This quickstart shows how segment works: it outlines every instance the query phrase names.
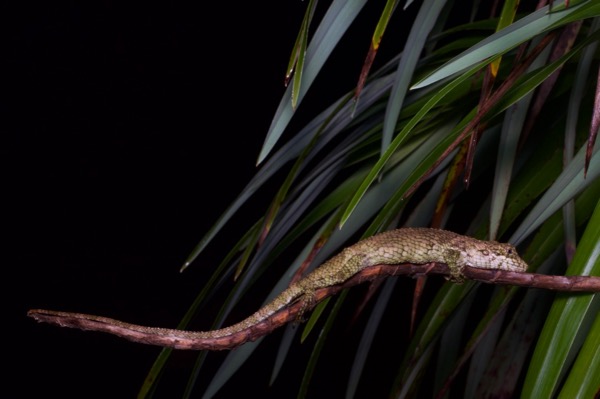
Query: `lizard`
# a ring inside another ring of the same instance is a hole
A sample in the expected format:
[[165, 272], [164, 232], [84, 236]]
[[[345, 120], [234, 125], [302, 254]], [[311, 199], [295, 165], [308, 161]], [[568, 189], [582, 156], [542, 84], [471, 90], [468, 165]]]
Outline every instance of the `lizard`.
[[494, 241], [484, 241], [445, 230], [428, 228], [401, 228], [380, 233], [360, 241], [348, 247], [291, 285], [269, 303], [244, 320], [225, 328], [207, 331], [191, 331], [141, 326], [99, 316], [75, 313], [35, 309], [29, 311], [28, 315], [41, 322], [48, 322], [64, 326], [88, 329], [90, 328], [82, 325], [81, 320], [90, 321], [102, 326], [99, 330], [111, 332], [115, 329], [127, 330], [127, 334], [121, 336], [143, 342], [145, 337], [151, 336], [155, 338], [150, 343], [182, 349], [219, 349], [230, 348], [227, 343], [235, 340], [235, 346], [246, 341], [239, 338], [233, 339], [237, 334], [248, 338], [253, 328], [297, 300], [302, 301], [302, 310], [312, 304], [316, 290], [341, 284], [365, 268], [377, 265], [446, 263], [450, 270], [450, 279], [458, 282], [462, 281], [462, 269], [466, 266], [470, 267], [518, 272], [525, 272], [529, 265], [521, 258], [513, 245]]

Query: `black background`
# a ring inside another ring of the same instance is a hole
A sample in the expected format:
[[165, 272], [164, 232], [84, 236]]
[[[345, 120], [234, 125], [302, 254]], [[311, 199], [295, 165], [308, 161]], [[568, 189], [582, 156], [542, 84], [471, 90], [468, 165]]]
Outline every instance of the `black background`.
[[[3, 285], [5, 362], [3, 397], [59, 396], [64, 397], [134, 397], [160, 349], [136, 344], [103, 334], [64, 329], [36, 323], [25, 315], [31, 307], [99, 314], [142, 324], [174, 327], [214, 268], [243, 231], [264, 212], [268, 201], [254, 200], [185, 274], [178, 271], [185, 257], [255, 173], [255, 162], [276, 108], [284, 92], [283, 77], [307, 2], [222, 2], [221, 6], [104, 2], [37, 3], [21, 2], [2, 6], [3, 64], [8, 67], [2, 80], [2, 162], [5, 248]], [[358, 75], [380, 5], [373, 4], [361, 18], [335, 55], [344, 62], [328, 65], [316, 84], [327, 85], [305, 99], [313, 106], [299, 109], [290, 131], [353, 87]], [[179, 397], [195, 360], [195, 353], [177, 352], [164, 378], [176, 388], [163, 390], [159, 397]], [[267, 385], [266, 377], [256, 381], [248, 371], [237, 387], [248, 394]], [[196, 328], [207, 328], [216, 311], [218, 299], [210, 319], [197, 321]], [[290, 392], [282, 381], [270, 393]], [[249, 314], [250, 307], [231, 317], [241, 318]], [[319, 4], [322, 13], [329, 4]]]

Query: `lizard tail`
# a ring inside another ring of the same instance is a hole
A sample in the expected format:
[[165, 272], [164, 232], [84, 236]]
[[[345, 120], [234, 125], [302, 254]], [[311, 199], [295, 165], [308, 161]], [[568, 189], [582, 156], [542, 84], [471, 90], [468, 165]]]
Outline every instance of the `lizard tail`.
[[286, 307], [287, 305], [291, 303], [303, 293], [303, 289], [297, 284], [293, 284], [281, 293], [270, 302], [264, 306], [247, 318], [233, 325], [220, 329], [208, 331], [196, 332], [191, 332], [200, 339], [215, 338], [220, 338], [232, 335], [248, 329], [266, 319], [270, 316]]
[[86, 314], [36, 309], [29, 310], [27, 315], [39, 322], [44, 322], [65, 327], [105, 332], [138, 342], [184, 349], [218, 349], [231, 348], [229, 341], [235, 341], [237, 346], [246, 341], [252, 334], [252, 328], [273, 314], [284, 308], [300, 296], [304, 290], [297, 284], [293, 284], [268, 304], [241, 322], [222, 329], [207, 331], [191, 331], [143, 326], [100, 316]]

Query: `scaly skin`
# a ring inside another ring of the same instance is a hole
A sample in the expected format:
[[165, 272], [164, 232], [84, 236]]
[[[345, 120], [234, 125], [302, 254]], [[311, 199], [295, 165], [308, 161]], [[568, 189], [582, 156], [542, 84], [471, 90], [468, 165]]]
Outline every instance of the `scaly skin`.
[[[230, 336], [250, 329], [298, 299], [307, 304], [312, 302], [316, 290], [336, 285], [344, 282], [366, 267], [384, 264], [392, 265], [405, 263], [422, 264], [433, 262], [444, 263], [450, 267], [452, 280], [461, 280], [461, 271], [464, 266], [520, 272], [525, 272], [528, 266], [518, 255], [516, 249], [510, 244], [479, 240], [444, 230], [421, 228], [403, 228], [382, 233], [363, 240], [347, 248], [289, 287], [271, 302], [243, 321], [222, 329], [200, 332], [148, 327], [131, 324], [99, 316], [41, 310], [33, 310], [28, 313], [39, 321], [48, 321], [71, 327], [78, 327], [76, 323], [60, 323], [60, 318], [92, 320], [109, 326], [116, 326], [134, 333], [166, 337], [173, 339], [208, 341]], [[187, 349], [211, 348], [208, 342], [205, 346], [181, 346]]]

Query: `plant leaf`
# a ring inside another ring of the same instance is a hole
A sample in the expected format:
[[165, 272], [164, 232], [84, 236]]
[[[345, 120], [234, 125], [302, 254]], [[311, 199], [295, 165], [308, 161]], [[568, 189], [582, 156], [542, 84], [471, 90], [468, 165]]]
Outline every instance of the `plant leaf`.
[[[589, 326], [585, 327], [585, 318], [592, 316], [592, 322], [597, 316], [600, 303], [596, 300], [596, 306], [591, 307], [595, 294], [582, 294], [578, 295], [558, 294], [553, 304], [536, 346], [523, 387], [522, 398], [550, 397], [556, 390], [561, 376], [570, 365], [570, 353], [578, 350], [576, 337], [589, 332]], [[600, 200], [582, 237], [572, 263], [567, 270], [568, 275], [600, 275], [600, 221]]]
[[[297, 96], [297, 104], [299, 105], [308, 89], [312, 84], [317, 75], [341, 38], [366, 3], [366, 0], [334, 0], [316, 31], [307, 49], [306, 56], [306, 65], [303, 75], [303, 84]], [[293, 109], [291, 103], [291, 87], [288, 87], [277, 109], [258, 158], [257, 164], [262, 163], [274, 147], [293, 115]]]
[[521, 44], [546, 31], [576, 20], [593, 17], [600, 14], [600, 3], [589, 1], [570, 7], [563, 11], [548, 14], [548, 5], [524, 17], [498, 32], [489, 36], [476, 45], [451, 60], [425, 78], [413, 85], [410, 89], [417, 89], [429, 85], [472, 67], [472, 66], [492, 57], [496, 57], [503, 54]]

